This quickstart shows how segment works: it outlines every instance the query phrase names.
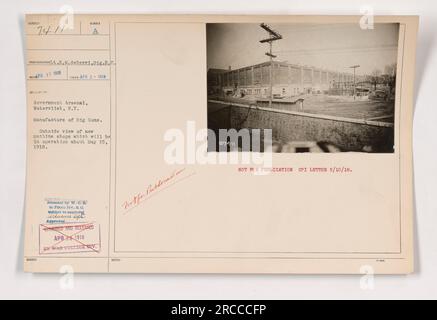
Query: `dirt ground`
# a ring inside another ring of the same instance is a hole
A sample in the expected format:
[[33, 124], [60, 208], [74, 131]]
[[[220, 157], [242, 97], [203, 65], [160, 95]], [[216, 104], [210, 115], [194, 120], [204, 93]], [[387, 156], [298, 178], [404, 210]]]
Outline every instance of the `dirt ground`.
[[362, 100], [358, 99], [353, 101], [353, 97], [342, 97], [322, 95], [309, 95], [304, 98], [304, 112], [328, 115], [340, 116], [341, 117], [371, 120], [386, 122], [393, 122], [394, 118], [393, 116], [394, 112], [394, 101], [379, 101], [364, 99]]
[[[272, 107], [284, 110], [295, 111], [300, 111], [310, 113], [336, 116], [348, 118], [369, 120], [394, 123], [394, 101], [384, 101], [370, 100], [366, 98], [361, 98], [357, 97], [355, 101], [352, 96], [333, 96], [322, 94], [309, 95], [303, 95], [290, 99], [285, 99], [275, 100]], [[244, 98], [231, 98], [227, 97], [225, 101], [247, 104], [253, 104], [256, 102], [252, 99]], [[298, 98], [304, 98], [303, 110], [299, 110], [297, 105], [282, 103], [288, 100], [295, 100]]]

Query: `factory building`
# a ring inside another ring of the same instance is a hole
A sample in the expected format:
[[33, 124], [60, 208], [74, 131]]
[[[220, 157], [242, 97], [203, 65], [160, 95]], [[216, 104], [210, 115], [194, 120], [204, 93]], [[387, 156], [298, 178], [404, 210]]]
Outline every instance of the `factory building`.
[[[289, 97], [306, 94], [329, 93], [330, 90], [344, 94], [352, 94], [353, 90], [353, 74], [334, 71], [308, 66], [299, 65], [282, 62], [273, 62], [272, 69], [272, 89], [274, 97]], [[208, 90], [210, 94], [219, 94], [245, 96], [251, 96], [265, 98], [269, 96], [270, 86], [270, 62], [266, 62], [255, 65], [233, 70], [217, 69], [208, 69]], [[355, 80], [357, 83], [362, 80], [358, 75]]]

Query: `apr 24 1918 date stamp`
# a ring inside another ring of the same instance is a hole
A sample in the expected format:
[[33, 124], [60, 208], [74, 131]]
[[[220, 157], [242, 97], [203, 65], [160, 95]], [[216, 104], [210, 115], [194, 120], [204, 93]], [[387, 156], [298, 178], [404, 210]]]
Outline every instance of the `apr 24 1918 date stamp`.
[[39, 242], [40, 254], [62, 254], [75, 253], [90, 252], [99, 253], [101, 248], [101, 243], [100, 226], [93, 222], [89, 223], [76, 223], [57, 225], [40, 224], [39, 229]]

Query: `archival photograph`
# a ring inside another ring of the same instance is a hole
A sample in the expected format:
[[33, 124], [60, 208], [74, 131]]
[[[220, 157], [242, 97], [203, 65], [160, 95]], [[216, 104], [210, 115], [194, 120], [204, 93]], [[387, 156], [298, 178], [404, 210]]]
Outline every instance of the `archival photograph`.
[[[208, 23], [207, 28], [207, 61], [208, 127], [208, 152], [249, 151], [265, 151], [263, 140], [269, 138], [272, 152], [284, 153], [329, 152], [394, 153], [394, 126], [399, 27], [398, 23], [379, 23], [365, 29], [359, 24], [300, 24]], [[222, 134], [229, 131], [238, 133], [238, 139], [232, 139], [229, 134]], [[259, 149], [252, 146], [255, 140], [261, 141]]]

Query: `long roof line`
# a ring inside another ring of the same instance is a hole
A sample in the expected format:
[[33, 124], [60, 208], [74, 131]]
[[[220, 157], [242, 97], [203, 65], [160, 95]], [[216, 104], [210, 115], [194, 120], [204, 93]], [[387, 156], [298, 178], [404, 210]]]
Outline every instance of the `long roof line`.
[[[338, 73], [352, 75], [354, 74], [350, 72], [335, 71], [322, 68], [313, 66], [294, 64], [290, 63], [281, 61], [274, 61], [274, 64], [284, 65], [296, 67], [302, 67], [305, 69], [314, 69], [318, 71], [327, 72]], [[270, 62], [269, 61], [265, 61], [260, 63], [235, 69], [229, 70], [223, 69], [221, 70], [225, 70], [226, 73], [231, 72], [238, 71], [243, 69], [247, 69], [253, 67], [262, 66], [270, 64]], [[211, 68], [209, 69], [213, 69], [215, 68]]]

